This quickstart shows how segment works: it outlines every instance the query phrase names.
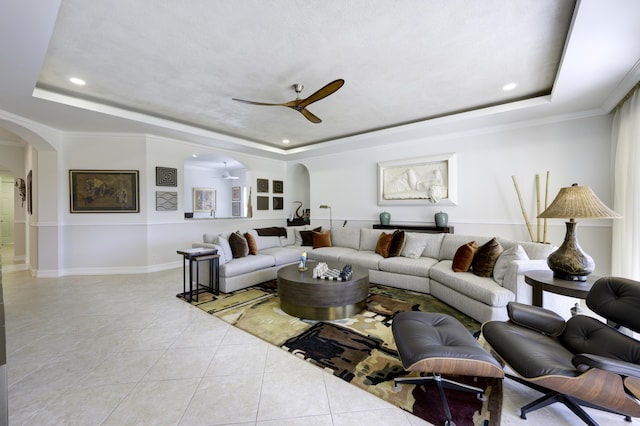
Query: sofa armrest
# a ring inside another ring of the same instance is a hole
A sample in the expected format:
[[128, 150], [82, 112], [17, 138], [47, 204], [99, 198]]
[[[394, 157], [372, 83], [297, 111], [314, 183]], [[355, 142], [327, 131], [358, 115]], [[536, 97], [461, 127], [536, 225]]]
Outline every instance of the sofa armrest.
[[531, 303], [531, 286], [525, 283], [524, 278], [524, 273], [536, 270], [549, 270], [545, 259], [534, 259], [532, 260], [513, 260], [507, 268], [503, 282], [503, 287], [513, 292], [516, 296], [516, 301], [523, 303]]

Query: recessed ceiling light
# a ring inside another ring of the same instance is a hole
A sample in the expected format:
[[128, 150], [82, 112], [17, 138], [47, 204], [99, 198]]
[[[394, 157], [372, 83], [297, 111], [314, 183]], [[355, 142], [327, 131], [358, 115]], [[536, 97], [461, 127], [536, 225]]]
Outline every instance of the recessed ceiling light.
[[192, 154], [193, 159], [194, 158], [197, 158], [197, 154]]
[[282, 142], [284, 144], [289, 144], [290, 142], [290, 140], [288, 139], [283, 139]]
[[76, 85], [82, 86], [86, 85], [86, 82], [83, 80], [79, 78], [75, 77], [70, 77], [69, 80], [70, 82]]
[[518, 86], [517, 85], [516, 83], [509, 83], [505, 85], [504, 85], [502, 89], [505, 91], [509, 91], [514, 89]]

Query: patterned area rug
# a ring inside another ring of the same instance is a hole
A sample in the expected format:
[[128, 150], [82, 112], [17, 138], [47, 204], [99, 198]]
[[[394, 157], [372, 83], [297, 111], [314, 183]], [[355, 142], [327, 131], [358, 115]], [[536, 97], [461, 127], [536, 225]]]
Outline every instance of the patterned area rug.
[[[393, 381], [395, 377], [417, 375], [405, 371], [398, 357], [391, 329], [393, 317], [396, 313], [404, 311], [421, 311], [446, 313], [456, 318], [473, 334], [481, 328], [479, 323], [430, 295], [372, 284], [365, 311], [352, 317], [333, 321], [312, 321], [290, 316], [281, 310], [277, 292], [277, 284], [275, 280], [227, 294], [214, 295], [200, 292], [199, 302], [192, 302], [193, 305], [229, 323], [314, 364], [331, 372], [338, 377], [434, 424], [442, 424], [445, 416], [437, 389], [433, 385], [417, 386], [405, 384], [395, 391]], [[499, 425], [502, 405], [502, 381], [488, 378], [450, 377], [486, 389], [485, 401], [478, 400], [475, 394], [445, 390], [455, 423], [460, 426], [467, 425]]]

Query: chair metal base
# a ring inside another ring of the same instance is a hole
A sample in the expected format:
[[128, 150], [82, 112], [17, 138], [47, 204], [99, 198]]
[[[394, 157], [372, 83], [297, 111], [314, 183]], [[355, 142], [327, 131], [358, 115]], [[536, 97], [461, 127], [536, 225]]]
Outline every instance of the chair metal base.
[[401, 383], [408, 384], [422, 385], [430, 383], [435, 383], [438, 389], [443, 407], [445, 412], [446, 419], [444, 423], [447, 426], [456, 426], [452, 419], [451, 411], [444, 392], [444, 388], [477, 394], [478, 399], [484, 400], [484, 391], [483, 389], [455, 381], [450, 379], [444, 378], [439, 373], [432, 373], [428, 376], [416, 377], [404, 377], [394, 379], [394, 384], [396, 388]]
[[[588, 403], [565, 394], [562, 394], [529, 382], [517, 376], [510, 374], [505, 374], [504, 376], [545, 394], [536, 400], [522, 407], [520, 417], [526, 420], [526, 414], [557, 402], [564, 404], [568, 408], [589, 426], [600, 426], [582, 407], [583, 406], [622, 415], [603, 408]], [[631, 422], [631, 417], [623, 415], [626, 421]]]

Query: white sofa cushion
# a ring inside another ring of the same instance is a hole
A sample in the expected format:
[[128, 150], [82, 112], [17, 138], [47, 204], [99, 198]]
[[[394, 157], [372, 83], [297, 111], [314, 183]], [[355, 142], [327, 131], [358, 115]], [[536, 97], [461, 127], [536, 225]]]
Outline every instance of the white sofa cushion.
[[203, 236], [203, 242], [205, 243], [214, 244], [216, 240], [219, 235], [219, 233], [204, 233]]
[[[359, 249], [365, 251], [375, 251], [379, 236], [380, 236], [383, 231], [378, 229], [361, 228], [360, 233], [360, 240]], [[386, 233], [392, 233], [391, 230]]]
[[279, 236], [259, 236], [255, 229], [251, 229], [247, 232], [254, 238], [259, 253], [262, 250], [274, 247], [281, 247], [281, 241]]
[[280, 245], [283, 247], [294, 245], [295, 245], [296, 241], [295, 227], [286, 227], [287, 236], [285, 238], [284, 236], [280, 237]]
[[232, 277], [248, 273], [262, 269], [271, 267], [275, 265], [275, 260], [273, 256], [261, 254], [257, 254], [235, 259], [220, 266], [219, 271], [221, 277]]
[[301, 255], [304, 250], [300, 247], [290, 246], [292, 247], [274, 247], [263, 250], [258, 254], [270, 255], [274, 257], [276, 266], [299, 262]]
[[373, 251], [366, 251], [360, 250], [340, 256], [339, 261], [344, 264], [348, 264], [360, 266], [370, 269], [377, 270], [380, 260], [384, 259], [381, 255], [376, 253]]
[[437, 259], [426, 257], [422, 257], [415, 259], [404, 257], [390, 257], [380, 260], [378, 266], [381, 271], [396, 273], [405, 275], [409, 275], [425, 277], [429, 277], [430, 268], [438, 262]]
[[443, 238], [440, 251], [438, 258], [441, 260], [452, 260], [458, 248], [472, 241], [476, 241], [479, 248], [481, 246], [493, 238], [494, 237], [447, 234], [443, 234]]
[[434, 234], [432, 233], [425, 233], [424, 236], [426, 243], [422, 256], [437, 259], [440, 253], [441, 248], [443, 239], [445, 234], [441, 233]]
[[231, 249], [228, 239], [223, 237], [222, 235], [221, 235], [216, 238], [215, 244], [221, 247], [222, 251], [220, 254], [225, 257], [225, 261], [228, 262], [232, 260], [233, 259], [233, 255]]
[[360, 248], [360, 236], [361, 228], [355, 228], [337, 227], [330, 230], [332, 246], [351, 248], [357, 250]]
[[401, 256], [413, 259], [417, 259], [422, 256], [423, 251], [424, 252], [427, 242], [423, 235], [418, 233], [406, 233], [406, 241]]
[[436, 281], [442, 285], [468, 297], [472, 299], [493, 307], [499, 307], [506, 306], [508, 302], [515, 300], [515, 294], [511, 291], [499, 285], [490, 277], [480, 277], [470, 272], [454, 272], [452, 269], [452, 260], [442, 260], [431, 268], [430, 273], [431, 279]]
[[[342, 256], [354, 253], [357, 253], [357, 250], [351, 248], [341, 247], [325, 247], [313, 249], [310, 247], [307, 248], [311, 249], [307, 251], [308, 255], [308, 259], [316, 260], [322, 262], [335, 261], [339, 261]], [[305, 246], [302, 247], [304, 250]]]
[[507, 269], [511, 261], [518, 260], [529, 260], [528, 256], [525, 251], [520, 244], [517, 244], [512, 247], [505, 250], [501, 254], [498, 258], [494, 266], [493, 273], [493, 278], [498, 284], [502, 285]]
[[520, 244], [528, 255], [529, 259], [548, 259], [546, 258], [559, 247], [551, 244], [529, 242], [521, 242]]

